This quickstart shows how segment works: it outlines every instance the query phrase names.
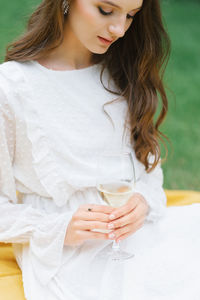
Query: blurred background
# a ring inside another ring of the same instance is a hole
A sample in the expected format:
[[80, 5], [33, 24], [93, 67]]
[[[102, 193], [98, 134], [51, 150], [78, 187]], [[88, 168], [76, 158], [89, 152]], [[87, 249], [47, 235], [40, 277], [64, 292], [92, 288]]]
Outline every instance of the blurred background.
[[[171, 146], [167, 143], [169, 151], [167, 160], [163, 163], [164, 177], [164, 188], [170, 189], [200, 190], [200, 0], [162, 0], [161, 2], [165, 27], [170, 36], [172, 45], [172, 51], [165, 75], [165, 84], [169, 101], [169, 113], [164, 123], [161, 127], [161, 131], [167, 136], [171, 142]], [[18, 0], [6, 1], [0, 0], [0, 64], [4, 59], [6, 45], [24, 31], [26, 22], [31, 11], [36, 7], [40, 0]]]

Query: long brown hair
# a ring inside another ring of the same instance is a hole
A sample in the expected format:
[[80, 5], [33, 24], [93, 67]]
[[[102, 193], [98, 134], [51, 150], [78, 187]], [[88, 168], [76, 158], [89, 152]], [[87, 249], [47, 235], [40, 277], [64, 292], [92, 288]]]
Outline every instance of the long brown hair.
[[[103, 70], [107, 68], [111, 77], [121, 93], [107, 89], [113, 93], [124, 97], [128, 104], [129, 125], [131, 136], [131, 142], [137, 158], [145, 165], [145, 169], [149, 172], [155, 168], [159, 161], [161, 154], [159, 140], [163, 141], [164, 135], [160, 132], [159, 127], [165, 118], [168, 108], [168, 103], [166, 94], [163, 83], [163, 76], [169, 56], [170, 50], [170, 40], [163, 26], [162, 17], [159, 0], [144, 0], [142, 9], [135, 16], [131, 25], [123, 37], [112, 43], [105, 54], [92, 54], [92, 61], [95, 63], [102, 62], [101, 81]], [[23, 36], [7, 46], [5, 61], [15, 60], [18, 61], [26, 61], [40, 58], [62, 43], [65, 19], [62, 6], [64, 0], [43, 0], [30, 17], [27, 26], [27, 30]], [[157, 110], [159, 101], [159, 95], [161, 100], [161, 108], [158, 117], [154, 120], [155, 114]], [[149, 154], [154, 155], [154, 162], [149, 163]]]

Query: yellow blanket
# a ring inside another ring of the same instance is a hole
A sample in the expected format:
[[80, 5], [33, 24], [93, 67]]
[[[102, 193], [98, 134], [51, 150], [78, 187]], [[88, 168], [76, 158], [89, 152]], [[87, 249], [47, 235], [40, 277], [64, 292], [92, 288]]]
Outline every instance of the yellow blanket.
[[[25, 300], [23, 289], [23, 286], [21, 272], [16, 262], [13, 252], [11, 244], [0, 243], [0, 299], [5, 300]], [[200, 192], [189, 191], [173, 190], [165, 190], [167, 197], [167, 206], [174, 206], [189, 205], [193, 203], [200, 203]]]

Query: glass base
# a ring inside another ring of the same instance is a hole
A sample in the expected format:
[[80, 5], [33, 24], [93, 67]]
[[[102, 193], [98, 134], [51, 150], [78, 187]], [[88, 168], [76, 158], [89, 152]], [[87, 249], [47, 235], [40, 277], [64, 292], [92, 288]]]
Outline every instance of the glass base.
[[114, 261], [122, 261], [130, 259], [134, 257], [135, 255], [131, 253], [124, 251], [120, 249], [118, 250], [110, 250], [108, 253], [109, 258]]
[[111, 244], [107, 247], [106, 248], [102, 253], [98, 254], [98, 257], [104, 259], [108, 257], [110, 260], [115, 261], [122, 261], [130, 259], [134, 257], [135, 255], [132, 253], [127, 252], [119, 248], [119, 246], [117, 247], [115, 247], [116, 243], [114, 244], [115, 245]]

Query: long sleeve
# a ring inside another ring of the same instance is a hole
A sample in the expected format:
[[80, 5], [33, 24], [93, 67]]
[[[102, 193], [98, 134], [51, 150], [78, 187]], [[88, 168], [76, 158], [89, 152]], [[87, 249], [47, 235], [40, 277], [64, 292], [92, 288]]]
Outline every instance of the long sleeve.
[[135, 188], [135, 192], [137, 192], [143, 195], [149, 206], [149, 210], [148, 214], [146, 218], [146, 222], [155, 222], [164, 216], [166, 211], [166, 202], [167, 202], [165, 193], [163, 187], [163, 172], [161, 167], [161, 163], [159, 161], [159, 163], [156, 167], [152, 172], [148, 173], [145, 171], [143, 172], [136, 182]]
[[15, 149], [15, 143], [16, 139], [15, 134], [16, 130], [15, 115], [11, 106], [8, 102], [6, 95], [0, 85], [0, 241], [7, 243], [30, 243], [30, 253], [33, 267], [39, 278], [43, 284], [46, 284], [55, 273], [60, 264], [64, 244], [64, 240], [68, 224], [71, 219], [73, 212], [71, 211], [60, 214], [56, 212], [47, 214], [45, 211], [41, 211], [27, 204], [23, 204], [17, 203], [15, 180], [13, 173], [13, 168]]

